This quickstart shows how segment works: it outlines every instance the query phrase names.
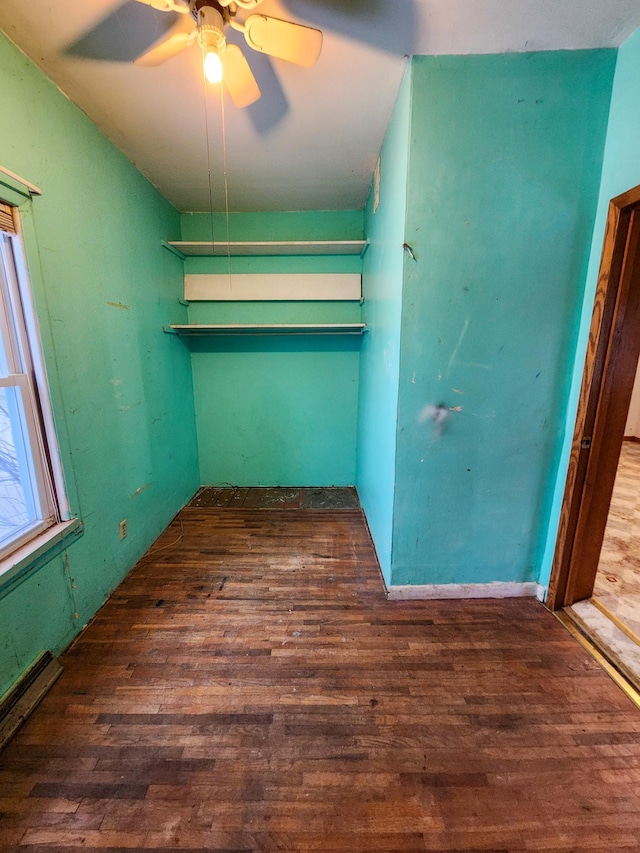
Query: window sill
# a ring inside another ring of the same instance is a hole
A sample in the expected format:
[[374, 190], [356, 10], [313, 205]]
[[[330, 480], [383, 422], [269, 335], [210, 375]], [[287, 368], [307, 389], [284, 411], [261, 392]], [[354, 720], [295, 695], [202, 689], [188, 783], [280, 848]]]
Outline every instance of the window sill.
[[80, 519], [75, 518], [70, 520], [61, 522], [51, 527], [0, 561], [0, 598], [4, 597], [27, 578], [47, 563], [62, 550], [78, 538], [84, 532], [84, 525]]

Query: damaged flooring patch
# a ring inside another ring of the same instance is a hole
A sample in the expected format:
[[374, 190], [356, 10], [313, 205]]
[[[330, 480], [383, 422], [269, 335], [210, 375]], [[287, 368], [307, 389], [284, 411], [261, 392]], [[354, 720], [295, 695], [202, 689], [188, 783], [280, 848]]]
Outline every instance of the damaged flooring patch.
[[360, 507], [358, 496], [355, 488], [351, 487], [225, 487], [203, 486], [187, 506], [191, 507], [276, 509], [355, 509]]

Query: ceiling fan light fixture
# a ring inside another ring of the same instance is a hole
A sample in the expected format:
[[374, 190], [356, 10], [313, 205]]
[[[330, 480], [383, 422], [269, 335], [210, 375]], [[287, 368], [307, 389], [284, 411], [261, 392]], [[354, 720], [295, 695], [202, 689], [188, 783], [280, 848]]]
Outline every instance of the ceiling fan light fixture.
[[218, 50], [214, 48], [209, 48], [204, 55], [204, 70], [207, 81], [212, 84], [218, 84], [222, 82], [223, 76], [223, 65]]
[[198, 11], [198, 29], [197, 40], [204, 53], [204, 70], [206, 79], [213, 84], [221, 83], [223, 76], [223, 70], [222, 57], [226, 48], [226, 40], [223, 32], [224, 20], [220, 10], [212, 6], [201, 6]]

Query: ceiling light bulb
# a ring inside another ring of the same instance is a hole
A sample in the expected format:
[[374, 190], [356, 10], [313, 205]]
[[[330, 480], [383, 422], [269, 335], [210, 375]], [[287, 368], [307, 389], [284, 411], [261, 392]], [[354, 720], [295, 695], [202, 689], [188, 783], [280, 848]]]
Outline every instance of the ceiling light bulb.
[[213, 84], [221, 83], [223, 78], [223, 67], [220, 57], [216, 51], [211, 49], [205, 53], [204, 64], [205, 75], [208, 81]]

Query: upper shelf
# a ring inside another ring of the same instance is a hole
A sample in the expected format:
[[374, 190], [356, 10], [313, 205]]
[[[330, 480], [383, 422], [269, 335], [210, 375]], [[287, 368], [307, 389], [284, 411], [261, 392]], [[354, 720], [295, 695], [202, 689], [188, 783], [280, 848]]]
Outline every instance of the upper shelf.
[[362, 335], [366, 330], [366, 323], [324, 323], [322, 324], [174, 324], [162, 327], [165, 332], [182, 336], [225, 335], [252, 335], [312, 334], [329, 335], [333, 334], [350, 335]]
[[340, 241], [246, 241], [218, 242], [164, 241], [164, 245], [182, 257], [207, 256], [309, 256], [340, 255], [363, 256], [368, 243], [364, 240], [342, 240]]

